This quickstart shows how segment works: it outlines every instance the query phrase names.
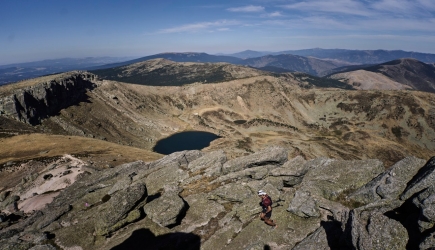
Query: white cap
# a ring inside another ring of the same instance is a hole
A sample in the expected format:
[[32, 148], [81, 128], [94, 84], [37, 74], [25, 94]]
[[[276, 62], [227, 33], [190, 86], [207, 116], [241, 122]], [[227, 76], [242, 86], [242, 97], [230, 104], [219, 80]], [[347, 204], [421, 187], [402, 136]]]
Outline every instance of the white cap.
[[262, 191], [264, 190], [259, 190], [258, 193], [258, 195], [266, 195], [266, 192]]

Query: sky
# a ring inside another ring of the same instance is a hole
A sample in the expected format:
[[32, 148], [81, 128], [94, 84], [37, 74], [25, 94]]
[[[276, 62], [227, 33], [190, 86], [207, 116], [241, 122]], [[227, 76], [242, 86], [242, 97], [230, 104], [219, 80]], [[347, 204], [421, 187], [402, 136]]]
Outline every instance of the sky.
[[37, 0], [0, 0], [0, 65], [49, 59], [109, 56], [118, 57], [139, 57], [166, 52], [205, 52], [210, 54], [239, 52], [247, 49], [261, 51], [276, 51], [318, 48], [328, 49], [333, 48], [366, 50], [385, 49], [435, 53], [435, 0], [228, 0], [139, 0]]

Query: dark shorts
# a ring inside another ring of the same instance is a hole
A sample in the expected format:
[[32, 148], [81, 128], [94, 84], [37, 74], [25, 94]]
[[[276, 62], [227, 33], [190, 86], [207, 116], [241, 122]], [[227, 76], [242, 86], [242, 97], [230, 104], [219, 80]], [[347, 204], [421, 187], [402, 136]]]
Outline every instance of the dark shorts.
[[265, 213], [265, 214], [265, 216], [263, 217], [267, 218], [271, 218], [272, 212], [272, 210], [267, 213], [264, 212], [267, 210], [265, 209], [263, 209], [263, 213]]

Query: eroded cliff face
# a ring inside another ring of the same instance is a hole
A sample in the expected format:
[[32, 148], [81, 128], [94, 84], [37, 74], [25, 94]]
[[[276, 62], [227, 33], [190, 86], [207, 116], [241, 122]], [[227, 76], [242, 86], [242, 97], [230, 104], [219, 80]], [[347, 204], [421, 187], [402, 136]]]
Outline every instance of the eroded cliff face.
[[[40, 124], [42, 120], [50, 116], [57, 114], [60, 110], [87, 100], [86, 91], [95, 88], [94, 82], [95, 76], [89, 73], [81, 72], [71, 72], [60, 75], [52, 80], [44, 82], [37, 82], [36, 84], [13, 89], [13, 87], [8, 91], [2, 92], [2, 96], [0, 96], [0, 114], [11, 117], [19, 121], [33, 125]], [[5, 86], [7, 89], [9, 86]]]

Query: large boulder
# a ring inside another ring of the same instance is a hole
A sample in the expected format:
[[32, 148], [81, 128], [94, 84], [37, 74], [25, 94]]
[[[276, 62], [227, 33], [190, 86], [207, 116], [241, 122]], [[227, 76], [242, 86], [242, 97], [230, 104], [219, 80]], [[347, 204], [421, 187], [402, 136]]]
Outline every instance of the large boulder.
[[209, 177], [214, 176], [220, 175], [223, 164], [227, 161], [226, 153], [222, 150], [218, 150], [220, 151], [216, 151], [208, 153], [197, 159], [190, 162], [188, 166], [189, 171], [193, 173], [198, 172], [204, 172], [205, 176]]
[[151, 163], [150, 168], [153, 168], [158, 169], [163, 167], [172, 166], [174, 165], [180, 167], [187, 167], [190, 163], [203, 156], [204, 156], [204, 153], [198, 150], [190, 150], [186, 151], [181, 151], [173, 153], [162, 158]]
[[207, 194], [202, 193], [198, 194], [193, 194], [183, 199], [188, 203], [189, 209], [184, 217], [180, 226], [180, 230], [187, 233], [192, 231], [200, 227], [208, 224], [211, 219], [217, 217], [221, 213], [225, 211], [225, 207], [220, 204], [207, 198]]
[[281, 147], [277, 147], [269, 147], [263, 150], [256, 153], [250, 155], [237, 158], [229, 161], [224, 164], [222, 168], [222, 173], [227, 174], [231, 172], [239, 171], [244, 169], [258, 166], [269, 165], [274, 165], [279, 166], [286, 162], [288, 158], [288, 150]]
[[347, 230], [350, 234], [352, 244], [352, 248], [359, 249], [405, 249], [409, 239], [407, 231], [401, 223], [384, 215], [385, 213], [393, 208], [397, 207], [402, 203], [393, 201], [391, 202], [383, 201], [352, 210], [349, 217], [348, 226]]
[[433, 228], [435, 225], [435, 187], [433, 186], [432, 186], [420, 193], [413, 199], [412, 200], [413, 205], [417, 207], [418, 208], [420, 213], [419, 214], [418, 223], [420, 232], [424, 232], [429, 229]]
[[292, 213], [301, 217], [307, 218], [310, 217], [316, 217], [320, 216], [319, 210], [317, 206], [317, 204], [313, 197], [307, 192], [301, 191], [297, 191], [299, 192], [296, 192], [294, 197], [286, 210]]
[[315, 217], [320, 215], [315, 201], [316, 197], [322, 197], [331, 200], [338, 200], [343, 195], [362, 186], [383, 171], [383, 162], [376, 160], [346, 161], [344, 160], [335, 160], [323, 158], [319, 158], [306, 163], [309, 170], [305, 175], [300, 187], [297, 191], [287, 210], [301, 217], [313, 216]]
[[146, 179], [146, 183], [148, 190], [148, 194], [153, 195], [158, 193], [163, 189], [164, 185], [177, 185], [183, 180], [188, 178], [189, 176], [187, 172], [176, 165], [171, 165], [166, 167], [165, 167], [151, 173]]
[[404, 191], [408, 183], [412, 178], [425, 163], [425, 160], [414, 157], [407, 157], [398, 162], [365, 185], [347, 197], [350, 199], [360, 203], [367, 204], [383, 199], [393, 199], [398, 198], [400, 194]]
[[311, 170], [306, 173], [300, 188], [300, 190], [309, 192], [313, 195], [321, 196], [327, 199], [336, 200], [342, 193], [357, 189], [365, 184], [385, 170], [382, 162], [378, 160], [339, 160], [325, 159], [316, 166], [311, 168]]
[[147, 189], [145, 185], [137, 183], [139, 184], [134, 184], [126, 189], [118, 192], [113, 195], [113, 197], [101, 207], [100, 215], [96, 223], [95, 227], [95, 231], [97, 235], [106, 235], [122, 227], [127, 224], [139, 219], [141, 215], [139, 210], [135, 209], [142, 200], [143, 202], [147, 195]]
[[144, 210], [147, 216], [154, 222], [161, 226], [168, 227], [175, 226], [181, 223], [181, 221], [185, 215], [187, 210], [188, 210], [189, 206], [179, 195], [179, 191], [177, 186], [169, 185], [164, 186], [165, 191], [162, 196], [144, 205]]
[[406, 200], [416, 193], [417, 193], [435, 184], [435, 157], [432, 157], [409, 182], [405, 190], [401, 196], [400, 197], [401, 200]]
[[328, 221], [324, 222], [322, 220], [321, 226], [302, 241], [297, 244], [292, 250], [321, 250], [340, 249], [339, 242], [342, 232], [340, 227], [338, 223], [332, 221]]

